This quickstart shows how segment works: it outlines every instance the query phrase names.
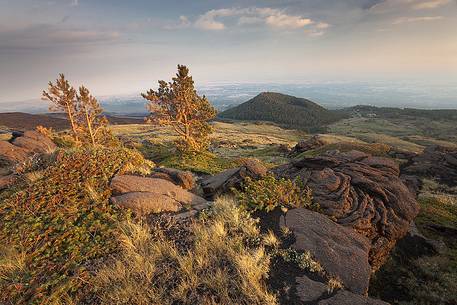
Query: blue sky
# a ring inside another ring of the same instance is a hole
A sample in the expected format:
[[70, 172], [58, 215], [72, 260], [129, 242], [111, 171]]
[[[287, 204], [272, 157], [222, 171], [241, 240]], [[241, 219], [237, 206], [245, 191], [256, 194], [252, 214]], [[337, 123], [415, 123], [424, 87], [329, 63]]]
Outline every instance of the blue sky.
[[187, 64], [197, 82], [295, 82], [304, 81], [399, 80], [416, 79], [434, 82], [457, 82], [457, 0], [330, 0], [234, 1], [206, 0], [202, 1], [90, 0], [0, 0], [0, 102], [39, 97], [47, 82], [56, 78], [58, 73], [63, 72], [76, 85], [85, 84], [97, 95], [132, 93], [156, 86], [157, 79], [169, 79], [175, 71], [177, 64]]

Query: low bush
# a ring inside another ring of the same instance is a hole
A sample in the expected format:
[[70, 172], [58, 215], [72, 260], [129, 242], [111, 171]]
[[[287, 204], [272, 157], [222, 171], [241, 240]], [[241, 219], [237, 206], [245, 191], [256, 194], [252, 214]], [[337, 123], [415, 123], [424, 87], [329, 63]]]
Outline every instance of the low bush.
[[117, 223], [128, 218], [129, 214], [118, 209], [109, 202], [110, 193], [109, 182], [116, 173], [133, 172], [147, 173], [151, 164], [145, 161], [140, 153], [122, 148], [81, 148], [66, 151], [58, 150], [53, 158], [53, 163], [42, 169], [40, 174], [33, 182], [27, 184], [0, 202], [0, 245], [8, 246], [15, 254], [2, 253], [0, 285], [0, 304], [58, 304], [66, 298], [76, 301], [82, 297], [89, 279], [89, 270], [92, 261], [113, 252], [118, 246], [116, 239]]
[[301, 207], [314, 207], [312, 200], [312, 191], [299, 180], [294, 181], [284, 178], [276, 179], [273, 175], [269, 174], [264, 177], [256, 180], [247, 177], [242, 185], [241, 191], [233, 190], [237, 199], [241, 205], [245, 207], [249, 210], [261, 210], [269, 212], [278, 207], [285, 209]]
[[192, 242], [186, 249], [182, 249], [159, 229], [126, 222], [122, 229], [123, 233], [118, 241], [122, 247], [121, 255], [114, 261], [104, 266], [98, 273], [93, 283], [102, 304], [277, 304], [276, 296], [267, 291], [265, 280], [269, 271], [270, 257], [266, 252], [265, 247], [274, 244], [274, 237], [261, 235], [257, 226], [257, 222], [230, 200], [219, 199], [209, 211], [205, 212], [201, 218], [191, 225]]

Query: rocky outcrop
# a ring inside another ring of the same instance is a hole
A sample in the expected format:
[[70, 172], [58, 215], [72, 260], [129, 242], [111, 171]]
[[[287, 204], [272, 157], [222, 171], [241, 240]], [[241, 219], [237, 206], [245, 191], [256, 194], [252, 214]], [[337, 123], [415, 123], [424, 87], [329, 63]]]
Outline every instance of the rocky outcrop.
[[372, 156], [358, 151], [352, 151], [347, 153], [332, 153], [313, 158], [306, 158], [276, 168], [271, 171], [277, 176], [301, 180], [312, 189], [314, 200], [320, 205], [322, 212], [339, 224], [345, 227], [351, 228], [356, 232], [370, 240], [371, 246], [368, 258], [372, 269], [376, 270], [381, 266], [396, 242], [408, 232], [411, 223], [420, 210], [414, 196], [399, 178], [399, 166], [391, 160]]
[[315, 260], [319, 262], [328, 275], [340, 279], [345, 288], [355, 293], [362, 294], [366, 293], [368, 289], [371, 272], [371, 268], [368, 261], [368, 255], [370, 248], [370, 241], [350, 228], [342, 226], [334, 222], [324, 215], [302, 208], [289, 210], [282, 220], [282, 225], [288, 228], [294, 235], [294, 242], [291, 247], [300, 252], [309, 251]]
[[11, 141], [0, 141], [0, 190], [8, 188], [14, 184], [19, 177], [17, 173], [19, 171], [19, 167], [23, 165], [35, 155], [50, 154], [57, 148], [51, 139], [36, 131], [27, 131], [23, 133], [14, 132]]
[[357, 294], [352, 293], [346, 290], [329, 291], [328, 287], [323, 283], [312, 280], [306, 276], [296, 278], [296, 294], [300, 301], [304, 304], [337, 305], [388, 305], [388, 303]]
[[314, 135], [314, 136], [307, 140], [302, 140], [298, 142], [292, 150], [290, 154], [295, 155], [311, 150], [324, 146], [326, 143], [320, 135]]
[[111, 202], [125, 208], [129, 208], [139, 215], [146, 215], [151, 213], [166, 212], [176, 212], [184, 208], [189, 208], [206, 203], [206, 200], [196, 195], [189, 192], [167, 180], [156, 178], [150, 178], [128, 175], [121, 175], [113, 178], [110, 185], [114, 195], [111, 199]]
[[201, 181], [201, 185], [206, 198], [212, 200], [221, 194], [229, 192], [231, 188], [238, 188], [247, 176], [254, 179], [258, 179], [263, 176], [266, 175], [267, 171], [266, 167], [262, 165], [259, 161], [252, 159], [248, 159], [243, 162], [243, 165], [237, 168], [230, 169], [213, 176], [207, 178]]
[[159, 178], [168, 180], [178, 185], [187, 190], [190, 190], [196, 187], [196, 183], [193, 174], [189, 171], [183, 171], [176, 169], [170, 168], [159, 167], [155, 168], [153, 173], [148, 176], [154, 178]]
[[415, 176], [432, 178], [444, 184], [451, 186], [457, 186], [457, 149], [455, 149], [439, 146], [428, 146], [423, 152], [423, 153], [412, 158], [410, 160], [406, 165], [402, 167], [402, 173], [409, 175], [415, 175]]

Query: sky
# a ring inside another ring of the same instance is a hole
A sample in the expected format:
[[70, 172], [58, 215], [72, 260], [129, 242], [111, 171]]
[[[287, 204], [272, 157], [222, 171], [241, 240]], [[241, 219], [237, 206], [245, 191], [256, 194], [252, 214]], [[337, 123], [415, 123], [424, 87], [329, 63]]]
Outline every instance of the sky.
[[157, 79], [170, 79], [175, 73], [177, 64], [184, 64], [189, 67], [196, 82], [200, 84], [223, 82], [250, 83], [260, 82], [341, 81], [394, 81], [417, 80], [433, 83], [454, 82], [457, 86], [457, 0], [266, 0], [262, 1], [242, 0], [225, 1], [215, 0], [166, 0], [0, 0], [0, 103], [37, 98], [50, 80], [56, 79], [59, 73], [64, 73], [74, 86], [85, 85], [96, 95], [128, 94], [157, 87]]

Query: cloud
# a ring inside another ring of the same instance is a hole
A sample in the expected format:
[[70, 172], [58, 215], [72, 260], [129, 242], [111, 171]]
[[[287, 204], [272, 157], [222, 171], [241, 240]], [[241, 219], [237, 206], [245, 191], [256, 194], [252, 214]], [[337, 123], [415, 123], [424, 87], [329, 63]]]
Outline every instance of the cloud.
[[450, 3], [450, 0], [431, 0], [429, 1], [428, 1], [416, 3], [413, 6], [414, 9], [432, 9], [440, 7]]
[[443, 16], [421, 16], [419, 17], [401, 17], [395, 20], [392, 24], [396, 25], [401, 24], [407, 23], [422, 22], [428, 22], [433, 21], [440, 20], [444, 18]]
[[167, 24], [163, 26], [163, 29], [170, 30], [174, 30], [187, 28], [191, 26], [191, 22], [189, 21], [188, 17], [184, 16], [180, 16], [178, 22], [173, 24]]
[[78, 6], [79, 4], [79, 0], [72, 0], [71, 6]]
[[232, 25], [235, 26], [254, 26], [265, 25], [271, 28], [278, 29], [292, 30], [303, 29], [313, 25], [323, 33], [325, 29], [329, 27], [329, 24], [322, 22], [317, 22], [309, 18], [299, 15], [288, 14], [283, 10], [265, 7], [267, 8], [249, 7], [251, 8], [227, 8], [208, 11], [198, 17], [194, 24], [196, 28], [204, 30], [217, 31], [223, 30]]

